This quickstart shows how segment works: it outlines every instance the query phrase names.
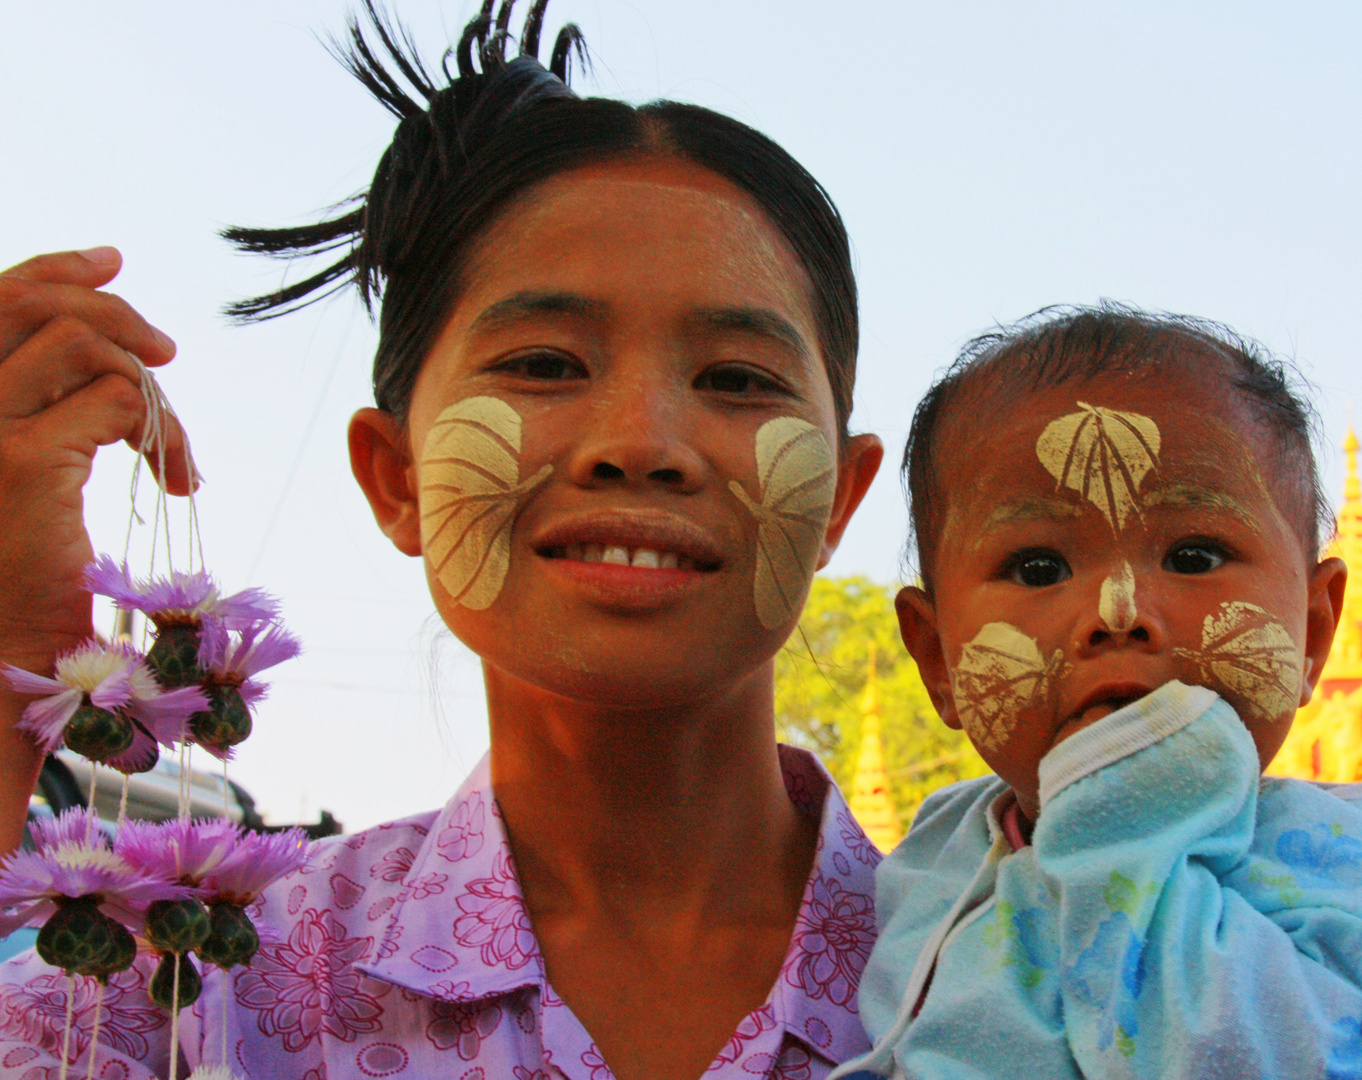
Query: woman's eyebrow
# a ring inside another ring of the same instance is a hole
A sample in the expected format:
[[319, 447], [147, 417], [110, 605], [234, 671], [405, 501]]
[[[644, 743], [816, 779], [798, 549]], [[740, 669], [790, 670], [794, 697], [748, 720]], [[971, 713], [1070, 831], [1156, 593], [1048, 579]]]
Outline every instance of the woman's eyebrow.
[[703, 309], [695, 313], [693, 320], [705, 329], [742, 332], [770, 339], [796, 353], [799, 357], [804, 358], [810, 354], [809, 345], [805, 338], [789, 320], [769, 309], [749, 307]]
[[594, 300], [569, 293], [526, 292], [513, 294], [488, 306], [474, 319], [469, 329], [470, 333], [488, 332], [525, 319], [549, 315], [565, 315], [598, 320], [608, 314], [609, 306], [604, 301]]

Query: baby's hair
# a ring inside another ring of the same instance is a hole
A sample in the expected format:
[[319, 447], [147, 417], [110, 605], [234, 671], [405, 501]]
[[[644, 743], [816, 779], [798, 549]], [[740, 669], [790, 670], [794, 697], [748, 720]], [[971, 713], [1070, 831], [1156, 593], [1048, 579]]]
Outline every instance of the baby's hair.
[[507, 58], [513, 0], [487, 0], [443, 59], [445, 85], [437, 87], [405, 29], [364, 0], [368, 34], [355, 17], [349, 21], [349, 45], [335, 48], [346, 67], [401, 121], [368, 189], [334, 208], [340, 213], [312, 225], [280, 229], [228, 228], [222, 235], [243, 250], [289, 259], [342, 253], [334, 263], [291, 286], [228, 306], [227, 314], [243, 322], [284, 315], [354, 283], [370, 313], [378, 302], [379, 341], [372, 374], [377, 405], [404, 420], [420, 367], [459, 295], [472, 245], [511, 200], [539, 181], [591, 164], [657, 155], [673, 156], [712, 171], [751, 196], [785, 238], [811, 280], [814, 318], [842, 436], [850, 416], [858, 342], [857, 296], [847, 233], [839, 214], [823, 187], [777, 143], [736, 120], [697, 106], [661, 100], [640, 106], [603, 98], [581, 98], [568, 87], [573, 59], [587, 56], [581, 33], [570, 23], [558, 33], [548, 70], [537, 59], [547, 0], [534, 0], [519, 37], [518, 56]]
[[1093, 306], [1047, 307], [1009, 326], [1001, 326], [968, 342], [953, 363], [939, 375], [915, 411], [901, 467], [911, 511], [911, 539], [924, 587], [930, 592], [935, 551], [946, 508], [937, 478], [938, 436], [948, 413], [966, 392], [991, 379], [993, 384], [979, 391], [988, 398], [1039, 390], [1114, 372], [1131, 372], [1152, 367], [1189, 368], [1206, 359], [1220, 362], [1228, 384], [1244, 398], [1274, 438], [1282, 467], [1267, 480], [1285, 515], [1296, 527], [1309, 557], [1318, 557], [1321, 531], [1332, 530], [1332, 511], [1319, 479], [1312, 443], [1320, 425], [1308, 395], [1308, 386], [1294, 365], [1222, 324], [1189, 316], [1150, 312], [1110, 301]]

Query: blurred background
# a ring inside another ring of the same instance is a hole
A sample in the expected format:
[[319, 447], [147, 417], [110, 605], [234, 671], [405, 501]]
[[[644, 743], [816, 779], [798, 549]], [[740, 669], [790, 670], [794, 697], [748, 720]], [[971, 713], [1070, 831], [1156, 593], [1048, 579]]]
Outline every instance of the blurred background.
[[[862, 299], [862, 349], [854, 428], [881, 433], [892, 456], [817, 591], [805, 623], [822, 671], [795, 648], [781, 660], [781, 719], [786, 734], [817, 747], [848, 781], [861, 748], [870, 640], [876, 641], [884, 772], [905, 820], [921, 790], [976, 767], [933, 719], [889, 621], [888, 601], [902, 574], [906, 514], [893, 466], [916, 401], [935, 373], [972, 334], [1053, 303], [1115, 299], [1222, 320], [1296, 360], [1317, 389], [1326, 486], [1340, 494], [1348, 403], [1362, 388], [1354, 310], [1362, 276], [1362, 71], [1355, 59], [1362, 9], [1352, 3], [998, 2], [552, 0], [547, 29], [572, 19], [583, 27], [596, 67], [577, 89], [637, 101], [666, 96], [725, 110], [779, 140], [824, 183], [846, 218], [856, 251]], [[208, 565], [229, 590], [260, 584], [279, 595], [307, 653], [274, 673], [274, 689], [232, 771], [269, 821], [312, 820], [326, 807], [350, 830], [444, 803], [487, 746], [479, 665], [434, 619], [419, 564], [396, 553], [376, 529], [349, 472], [343, 432], [352, 409], [368, 403], [374, 329], [349, 295], [270, 325], [232, 329], [218, 313], [222, 303], [277, 284], [281, 268], [231, 253], [214, 233], [225, 224], [298, 224], [366, 185], [394, 123], [327, 54], [319, 38], [344, 30], [345, 0], [239, 0], [222, 4], [54, 2], [7, 6], [0, 51], [0, 266], [42, 251], [114, 243], [126, 258], [114, 288], [177, 340], [180, 355], [161, 381], [191, 433], [206, 483], [199, 502]], [[132, 454], [116, 447], [102, 454], [86, 496], [97, 550], [122, 552]], [[434, 63], [476, 7], [470, 0], [400, 0], [396, 8]]]

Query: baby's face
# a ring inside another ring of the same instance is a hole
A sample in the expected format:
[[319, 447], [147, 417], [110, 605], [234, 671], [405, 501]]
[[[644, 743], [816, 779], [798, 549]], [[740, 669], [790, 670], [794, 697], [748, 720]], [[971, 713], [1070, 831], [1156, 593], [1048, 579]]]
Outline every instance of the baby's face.
[[1004, 400], [988, 397], [954, 408], [940, 431], [937, 458], [946, 514], [936, 551], [934, 597], [901, 600], [930, 610], [944, 665], [932, 688], [946, 722], [963, 728], [992, 767], [1017, 790], [1024, 810], [1035, 817], [1038, 763], [1057, 742], [1173, 679], [1214, 689], [1234, 707], [1251, 731], [1264, 764], [1278, 751], [1299, 704], [1308, 699], [1310, 596], [1317, 569], [1263, 477], [1276, 463], [1270, 437], [1222, 381], [1204, 374], [1108, 375]]

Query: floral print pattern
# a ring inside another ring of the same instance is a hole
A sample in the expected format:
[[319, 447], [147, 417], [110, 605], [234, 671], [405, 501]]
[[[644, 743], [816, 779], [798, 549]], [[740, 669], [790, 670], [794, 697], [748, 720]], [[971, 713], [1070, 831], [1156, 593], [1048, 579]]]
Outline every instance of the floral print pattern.
[[[445, 1076], [460, 1080], [614, 1080], [609, 1064], [581, 1023], [547, 981], [484, 761], [442, 812], [393, 822], [357, 836], [323, 841], [315, 865], [272, 885], [255, 907], [269, 931], [253, 964], [237, 971], [227, 1005], [229, 1046], [237, 1075], [290, 1080], [366, 1080], [370, 1077]], [[781, 760], [791, 801], [821, 821], [819, 846], [785, 963], [767, 1001], [742, 1020], [705, 1075], [708, 1080], [823, 1080], [835, 1065], [869, 1048], [855, 1008], [855, 990], [874, 935], [873, 852], [827, 775], [809, 754], [782, 747]], [[30, 954], [0, 967], [0, 1080], [55, 1080], [69, 980]], [[163, 1074], [168, 1048], [168, 1019], [146, 999], [147, 961], [140, 961], [105, 990], [97, 1075], [107, 1080], [152, 1080]], [[190, 1067], [222, 1061], [223, 983], [208, 978], [202, 998], [180, 1030]], [[88, 1048], [93, 1023], [94, 981], [76, 980], [74, 1047]]]

